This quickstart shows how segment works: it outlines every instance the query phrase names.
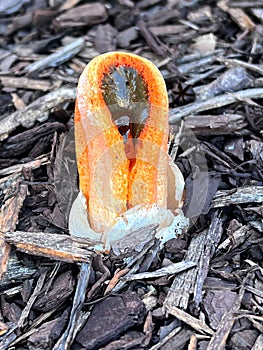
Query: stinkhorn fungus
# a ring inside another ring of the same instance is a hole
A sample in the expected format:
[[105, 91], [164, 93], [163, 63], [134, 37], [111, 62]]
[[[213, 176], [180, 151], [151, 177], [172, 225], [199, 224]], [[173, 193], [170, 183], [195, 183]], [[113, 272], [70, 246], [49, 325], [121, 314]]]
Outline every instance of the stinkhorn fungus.
[[[101, 55], [91, 60], [82, 73], [78, 83], [74, 122], [76, 153], [79, 176], [79, 184], [80, 192], [85, 201], [86, 214], [85, 225], [89, 227], [91, 234], [86, 234], [90, 238], [96, 238], [96, 232], [100, 236], [113, 229], [110, 235], [114, 237], [114, 228], [118, 222], [122, 220], [121, 229], [125, 235], [124, 223], [134, 216], [136, 212], [154, 207], [161, 211], [166, 213], [171, 206], [173, 211], [181, 200], [183, 185], [178, 186], [183, 180], [179, 170], [173, 165], [169, 164], [169, 158], [167, 154], [168, 129], [168, 99], [164, 79], [155, 65], [148, 60], [134, 54], [119, 52], [113, 52]], [[72, 209], [70, 221], [70, 230], [81, 236], [86, 236], [83, 232], [77, 233], [76, 223], [78, 214], [79, 202]], [[172, 203], [170, 203], [171, 193], [167, 194], [168, 182], [172, 182]], [[158, 215], [153, 219], [158, 223]]]
[[[133, 54], [116, 52], [102, 55], [95, 58], [87, 65], [79, 79], [75, 112], [75, 137], [80, 187], [86, 199], [91, 227], [96, 231], [101, 232], [114, 223], [117, 216], [138, 204], [149, 204], [156, 203], [163, 207], [167, 206], [167, 174], [168, 104], [165, 83], [159, 71], [152, 62]], [[128, 118], [128, 129], [127, 136], [122, 136], [116, 123], [124, 117]]]

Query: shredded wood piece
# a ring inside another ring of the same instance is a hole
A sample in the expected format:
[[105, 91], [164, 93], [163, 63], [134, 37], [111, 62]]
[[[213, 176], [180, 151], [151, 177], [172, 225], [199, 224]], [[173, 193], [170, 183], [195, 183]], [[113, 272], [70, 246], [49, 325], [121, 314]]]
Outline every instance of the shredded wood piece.
[[136, 274], [132, 274], [127, 277], [123, 277], [122, 279], [127, 281], [132, 280], [140, 280], [150, 278], [157, 278], [163, 276], [165, 276], [171, 274], [176, 274], [192, 267], [196, 266], [196, 263], [192, 261], [184, 261], [177, 263], [171, 264], [155, 271], [149, 272], [144, 272]]
[[251, 202], [258, 203], [263, 202], [263, 186], [246, 186], [244, 187], [238, 188], [230, 190], [223, 190], [217, 191], [215, 196], [214, 197], [212, 202], [212, 206], [215, 208], [227, 206], [232, 204], [251, 203]]
[[[197, 319], [184, 311], [176, 307], [172, 306], [166, 306], [166, 308], [167, 312], [171, 314], [177, 318], [181, 320], [199, 332], [206, 333], [213, 335], [214, 333], [214, 331], [209, 327], [198, 319]], [[215, 349], [217, 348], [212, 348]]]
[[76, 96], [76, 88], [62, 87], [53, 91], [35, 100], [24, 109], [13, 113], [7, 116], [1, 120], [0, 127], [0, 142], [7, 138], [9, 134], [13, 131], [20, 125], [27, 128], [32, 127], [36, 121], [42, 122], [48, 119], [48, 114], [51, 109], [67, 101], [73, 101]]
[[26, 65], [25, 71], [29, 73], [38, 72], [42, 71], [43, 70], [48, 67], [55, 67], [69, 60], [73, 57], [79, 52], [83, 49], [85, 42], [83, 38], [79, 38], [76, 40], [74, 40], [69, 44], [64, 47], [63, 47], [58, 51], [54, 53], [27, 66]]
[[22, 177], [18, 176], [14, 176], [11, 180], [12, 182], [12, 186], [9, 190], [7, 198], [4, 202], [0, 209], [0, 278], [6, 272], [10, 249], [10, 245], [6, 242], [5, 237], [5, 233], [8, 231], [15, 231], [16, 225], [18, 221], [19, 212], [23, 204], [26, 197], [27, 193], [28, 186], [25, 184], [21, 184]]
[[40, 256], [44, 256], [52, 259], [70, 262], [88, 262], [93, 255], [93, 253], [85, 248], [85, 245], [87, 245], [87, 240], [83, 239], [74, 239], [70, 236], [59, 234], [54, 234], [43, 232], [32, 232], [16, 231], [15, 234], [8, 232], [4, 234], [6, 241], [16, 246], [18, 250], [25, 252], [29, 254]]
[[222, 95], [217, 96], [208, 100], [196, 103], [192, 103], [182, 107], [177, 107], [170, 110], [170, 117], [169, 122], [172, 124], [180, 121], [183, 117], [200, 112], [228, 105], [235, 102], [238, 98], [239, 100], [248, 99], [254, 99], [263, 98], [263, 88], [256, 88], [254, 89], [250, 89], [239, 91], [234, 94], [227, 93]]

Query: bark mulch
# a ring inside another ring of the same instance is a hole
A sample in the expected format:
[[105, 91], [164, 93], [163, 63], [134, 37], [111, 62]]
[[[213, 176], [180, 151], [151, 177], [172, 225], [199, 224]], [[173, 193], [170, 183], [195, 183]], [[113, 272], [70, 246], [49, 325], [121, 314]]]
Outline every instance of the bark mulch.
[[[92, 349], [211, 350], [230, 349], [263, 350], [263, 117], [263, 1], [187, 0], [125, 0], [92, 2], [75, 0], [6, 0], [0, 2], [0, 246], [1, 269], [0, 349]], [[170, 105], [170, 128], [169, 153], [182, 172], [186, 182], [184, 211], [191, 221], [189, 230], [176, 239], [170, 240], [162, 247], [152, 239], [139, 251], [123, 256], [96, 254], [87, 250], [84, 239], [74, 239], [68, 235], [68, 215], [71, 204], [76, 195], [77, 181], [76, 165], [74, 160], [73, 115], [78, 78], [87, 63], [98, 54], [116, 50], [133, 52], [151, 60], [158, 66], [166, 81]]]

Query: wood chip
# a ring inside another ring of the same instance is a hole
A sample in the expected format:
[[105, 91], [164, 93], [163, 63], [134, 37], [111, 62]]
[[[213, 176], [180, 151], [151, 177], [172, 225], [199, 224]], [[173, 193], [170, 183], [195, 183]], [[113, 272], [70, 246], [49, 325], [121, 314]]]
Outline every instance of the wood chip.
[[171, 338], [172, 340], [174, 336], [180, 332], [182, 328], [181, 327], [177, 327], [174, 329], [165, 337], [159, 342], [155, 345], [153, 346], [148, 350], [156, 350], [161, 349]]
[[[101, 348], [105, 344], [117, 337], [132, 326], [142, 323], [145, 312], [144, 306], [138, 295], [134, 292], [130, 291], [125, 291], [121, 295], [111, 296], [97, 303], [92, 310], [90, 317], [88, 319], [86, 324], [79, 333], [76, 338], [77, 342], [84, 348], [91, 349]], [[103, 332], [101, 332], [101, 326], [103, 323]]]
[[15, 176], [12, 180], [12, 187], [9, 188], [7, 199], [4, 202], [0, 209], [0, 278], [6, 272], [7, 268], [8, 259], [9, 259], [10, 246], [5, 239], [5, 235], [7, 231], [15, 231], [18, 220], [19, 213], [22, 206], [26, 197], [27, 193], [28, 186], [24, 184], [21, 184], [22, 178]]
[[196, 101], [205, 101], [212, 98], [217, 95], [222, 94], [226, 92], [233, 92], [245, 89], [252, 86], [252, 81], [245, 68], [238, 66], [234, 66], [226, 71], [211, 83], [201, 88], [196, 91]]
[[171, 124], [181, 120], [181, 118], [189, 115], [208, 110], [225, 106], [230, 104], [234, 102], [238, 99], [245, 99], [250, 98], [252, 99], [263, 98], [263, 88], [258, 88], [256, 89], [250, 89], [239, 91], [234, 94], [225, 94], [217, 96], [206, 101], [198, 102], [191, 103], [186, 106], [170, 109], [170, 118], [169, 120]]
[[44, 285], [45, 280], [46, 278], [47, 272], [43, 272], [38, 279], [36, 286], [30, 298], [27, 303], [26, 307], [24, 308], [22, 313], [18, 322], [18, 326], [22, 328], [31, 310], [32, 306], [36, 300], [40, 293]]
[[231, 190], [225, 190], [217, 191], [217, 192], [212, 202], [212, 206], [215, 208], [221, 207], [228, 206], [232, 204], [251, 203], [259, 203], [263, 202], [263, 186], [245, 186], [247, 187], [238, 188]]
[[36, 121], [42, 122], [47, 120], [49, 111], [53, 108], [65, 102], [74, 101], [76, 94], [76, 88], [62, 87], [45, 95], [37, 99], [30, 104], [23, 110], [18, 111], [9, 115], [5, 117], [1, 120], [0, 129], [0, 141], [2, 141], [8, 137], [9, 133], [16, 129], [20, 125], [27, 128], [32, 127]]
[[7, 324], [6, 324], [2, 322], [0, 322], [0, 336], [1, 336], [7, 332], [8, 328]]
[[263, 334], [260, 334], [257, 339], [252, 348], [250, 349], [253, 350], [261, 350], [263, 347]]
[[213, 335], [210, 341], [206, 350], [213, 350], [215, 349], [220, 350], [224, 350], [225, 348], [227, 338], [229, 334], [234, 323], [235, 317], [235, 313], [237, 313], [240, 308], [242, 299], [244, 294], [244, 287], [242, 287], [239, 294], [236, 299], [236, 300], [231, 308], [226, 312], [222, 318], [221, 322], [220, 322], [216, 331]]
[[167, 57], [167, 54], [169, 54], [168, 48], [163, 45], [147, 27], [146, 23], [142, 20], [137, 21], [137, 25], [141, 34], [144, 38], [149, 46], [150, 47], [152, 48], [154, 52], [156, 52], [159, 56], [163, 57]]
[[73, 240], [71, 236], [64, 235], [58, 234], [54, 234], [43, 232], [29, 232], [17, 231], [14, 233], [6, 232], [4, 236], [7, 242], [16, 246], [17, 249], [26, 253], [34, 255], [47, 257], [54, 260], [65, 261], [72, 263], [75, 262], [88, 262], [93, 255], [92, 251], [87, 250], [83, 244], [84, 242], [87, 248], [88, 243], [87, 240], [82, 239], [78, 239]]
[[193, 237], [192, 239], [185, 257], [185, 261], [190, 260], [196, 263], [197, 267], [182, 273], [175, 277], [171, 287], [170, 288], [164, 304], [165, 308], [178, 307], [186, 309], [187, 307], [191, 292], [194, 293], [194, 299], [198, 306], [201, 301], [201, 293], [203, 284], [208, 272], [206, 267], [209, 266], [209, 262], [213, 255], [222, 233], [222, 224], [223, 224], [220, 213], [215, 213], [213, 216], [213, 220], [208, 230], [209, 231], [204, 231]]
[[238, 131], [243, 129], [247, 124], [243, 115], [235, 114], [220, 114], [218, 115], [196, 115], [186, 116], [184, 120], [185, 121], [184, 125], [184, 129], [183, 133], [188, 133], [189, 129], [196, 135], [220, 135], [233, 134], [238, 134]]
[[45, 156], [41, 156], [34, 160], [26, 163], [18, 164], [5, 168], [0, 170], [0, 175], [3, 176], [4, 176], [15, 173], [21, 173], [23, 169], [36, 169], [43, 165], [46, 165], [50, 163], [50, 161], [48, 157], [44, 155]]
[[247, 30], [251, 31], [255, 29], [255, 24], [245, 13], [242, 9], [238, 8], [230, 8], [228, 5], [228, 1], [226, 0], [222, 0], [217, 3], [217, 6], [229, 14], [235, 23], [237, 23], [241, 30]]
[[184, 311], [176, 307], [166, 305], [166, 311], [187, 324], [191, 327], [198, 331], [198, 332], [205, 333], [212, 335], [214, 334], [214, 331], [209, 327], [198, 319], [197, 319]]
[[75, 7], [65, 12], [57, 17], [54, 22], [55, 26], [62, 28], [77, 27], [79, 26], [92, 25], [103, 22], [107, 19], [108, 15], [106, 9], [104, 5], [98, 2], [95, 2], [91, 4], [87, 4]]
[[14, 13], [18, 11], [23, 5], [23, 4], [27, 2], [27, 0], [6, 0], [8, 1], [1, 2], [0, 7], [0, 13], [2, 16], [5, 15], [9, 15]]
[[[7, 269], [5, 273], [2, 277], [0, 281], [0, 288], [2, 289], [10, 287], [10, 281], [15, 281], [19, 283], [20, 283], [20, 289], [22, 284], [25, 280], [29, 280], [32, 276], [33, 274], [37, 272], [37, 267], [33, 265], [27, 265], [22, 262], [22, 264], [19, 260], [16, 254], [12, 252], [11, 253], [8, 260], [8, 262]], [[8, 293], [6, 294], [10, 296], [14, 294], [11, 292], [10, 294], [10, 288]], [[20, 291], [19, 289], [19, 294], [21, 291], [21, 289]]]
[[0, 80], [3, 86], [8, 87], [27, 89], [34, 90], [47, 91], [59, 88], [62, 82], [58, 81], [44, 80], [40, 80], [30, 79], [26, 77], [18, 77], [4, 76], [0, 76]]
[[80, 272], [78, 278], [78, 282], [75, 293], [69, 321], [67, 328], [63, 333], [62, 337], [61, 337], [53, 348], [53, 350], [58, 350], [69, 349], [76, 334], [76, 330], [81, 326], [78, 323], [81, 313], [81, 308], [83, 307], [85, 299], [85, 293], [88, 285], [90, 274], [90, 265], [87, 263], [82, 263], [80, 268]]
[[113, 277], [110, 281], [104, 293], [104, 295], [106, 295], [111, 292], [111, 291], [116, 285], [119, 281], [121, 277], [125, 275], [125, 274], [129, 272], [129, 269], [122, 269], [124, 270], [116, 271], [116, 272]]
[[217, 248], [219, 242], [223, 233], [223, 228], [224, 222], [220, 210], [213, 213], [210, 226], [209, 227], [206, 238], [204, 242], [202, 242], [203, 248], [203, 253], [199, 262], [198, 267], [198, 272], [194, 292], [194, 302], [198, 308], [202, 300], [202, 292], [204, 283], [206, 278], [208, 274], [208, 267], [213, 256]]
[[157, 36], [161, 36], [175, 34], [181, 34], [184, 30], [185, 32], [186, 26], [184, 25], [167, 25], [165, 26], [149, 27], [149, 29], [153, 34]]
[[42, 59], [38, 60], [35, 62], [25, 67], [25, 72], [32, 74], [33, 73], [39, 72], [43, 70], [48, 67], [55, 67], [69, 60], [81, 51], [84, 47], [85, 42], [83, 38], [79, 38], [79, 39], [73, 41], [58, 51]]
[[[175, 277], [166, 297], [164, 305], [168, 308], [177, 306], [181, 308], [186, 309], [188, 304], [189, 298], [191, 293], [193, 293], [195, 281], [198, 273], [198, 266], [181, 274]], [[194, 236], [192, 239], [185, 257], [185, 261], [186, 260], [194, 261], [197, 265], [200, 260], [203, 253], [204, 247], [204, 243], [208, 232], [204, 231], [198, 235]]]
[[239, 245], [244, 242], [247, 236], [246, 233], [251, 229], [250, 225], [243, 225], [238, 229], [233, 232], [230, 237], [226, 238], [218, 247], [218, 249], [225, 249], [223, 250], [230, 249], [228, 248], [232, 245], [234, 246]]
[[126, 281], [135, 280], [141, 280], [151, 278], [157, 278], [171, 274], [176, 274], [180, 272], [184, 271], [195, 266], [196, 264], [195, 262], [191, 261], [185, 261], [177, 263], [171, 264], [160, 269], [155, 271], [149, 272], [144, 272], [136, 274], [131, 274], [127, 277], [123, 277], [122, 280]]
[[63, 1], [61, 7], [59, 9], [60, 12], [71, 9], [72, 8], [80, 2], [82, 0], [65, 0], [67, 1]]

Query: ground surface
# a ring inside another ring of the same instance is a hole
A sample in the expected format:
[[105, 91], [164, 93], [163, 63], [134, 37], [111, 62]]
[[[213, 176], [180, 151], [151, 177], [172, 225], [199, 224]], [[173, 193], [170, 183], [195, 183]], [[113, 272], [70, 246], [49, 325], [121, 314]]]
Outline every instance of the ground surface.
[[[263, 349], [263, 222], [263, 134], [263, 1], [171, 1], [129, 0], [90, 2], [84, 1], [34, 0], [7, 0], [0, 3], [0, 139], [0, 193], [1, 271], [0, 349], [177, 349], [199, 350], [240, 349]], [[76, 193], [76, 166], [74, 162], [73, 115], [77, 81], [86, 64], [98, 54], [115, 50], [133, 52], [151, 60], [158, 66], [165, 79], [170, 103], [170, 154], [183, 173], [186, 185], [184, 211], [192, 220], [189, 229], [177, 239], [170, 240], [162, 249], [155, 240], [148, 241], [141, 252], [132, 252], [129, 260], [112, 255], [95, 255], [86, 250], [86, 242], [68, 237], [67, 218], [70, 205]], [[194, 262], [194, 267], [177, 274], [177, 263]], [[156, 270], [171, 265], [161, 276]], [[61, 152], [65, 134], [68, 141]]]

